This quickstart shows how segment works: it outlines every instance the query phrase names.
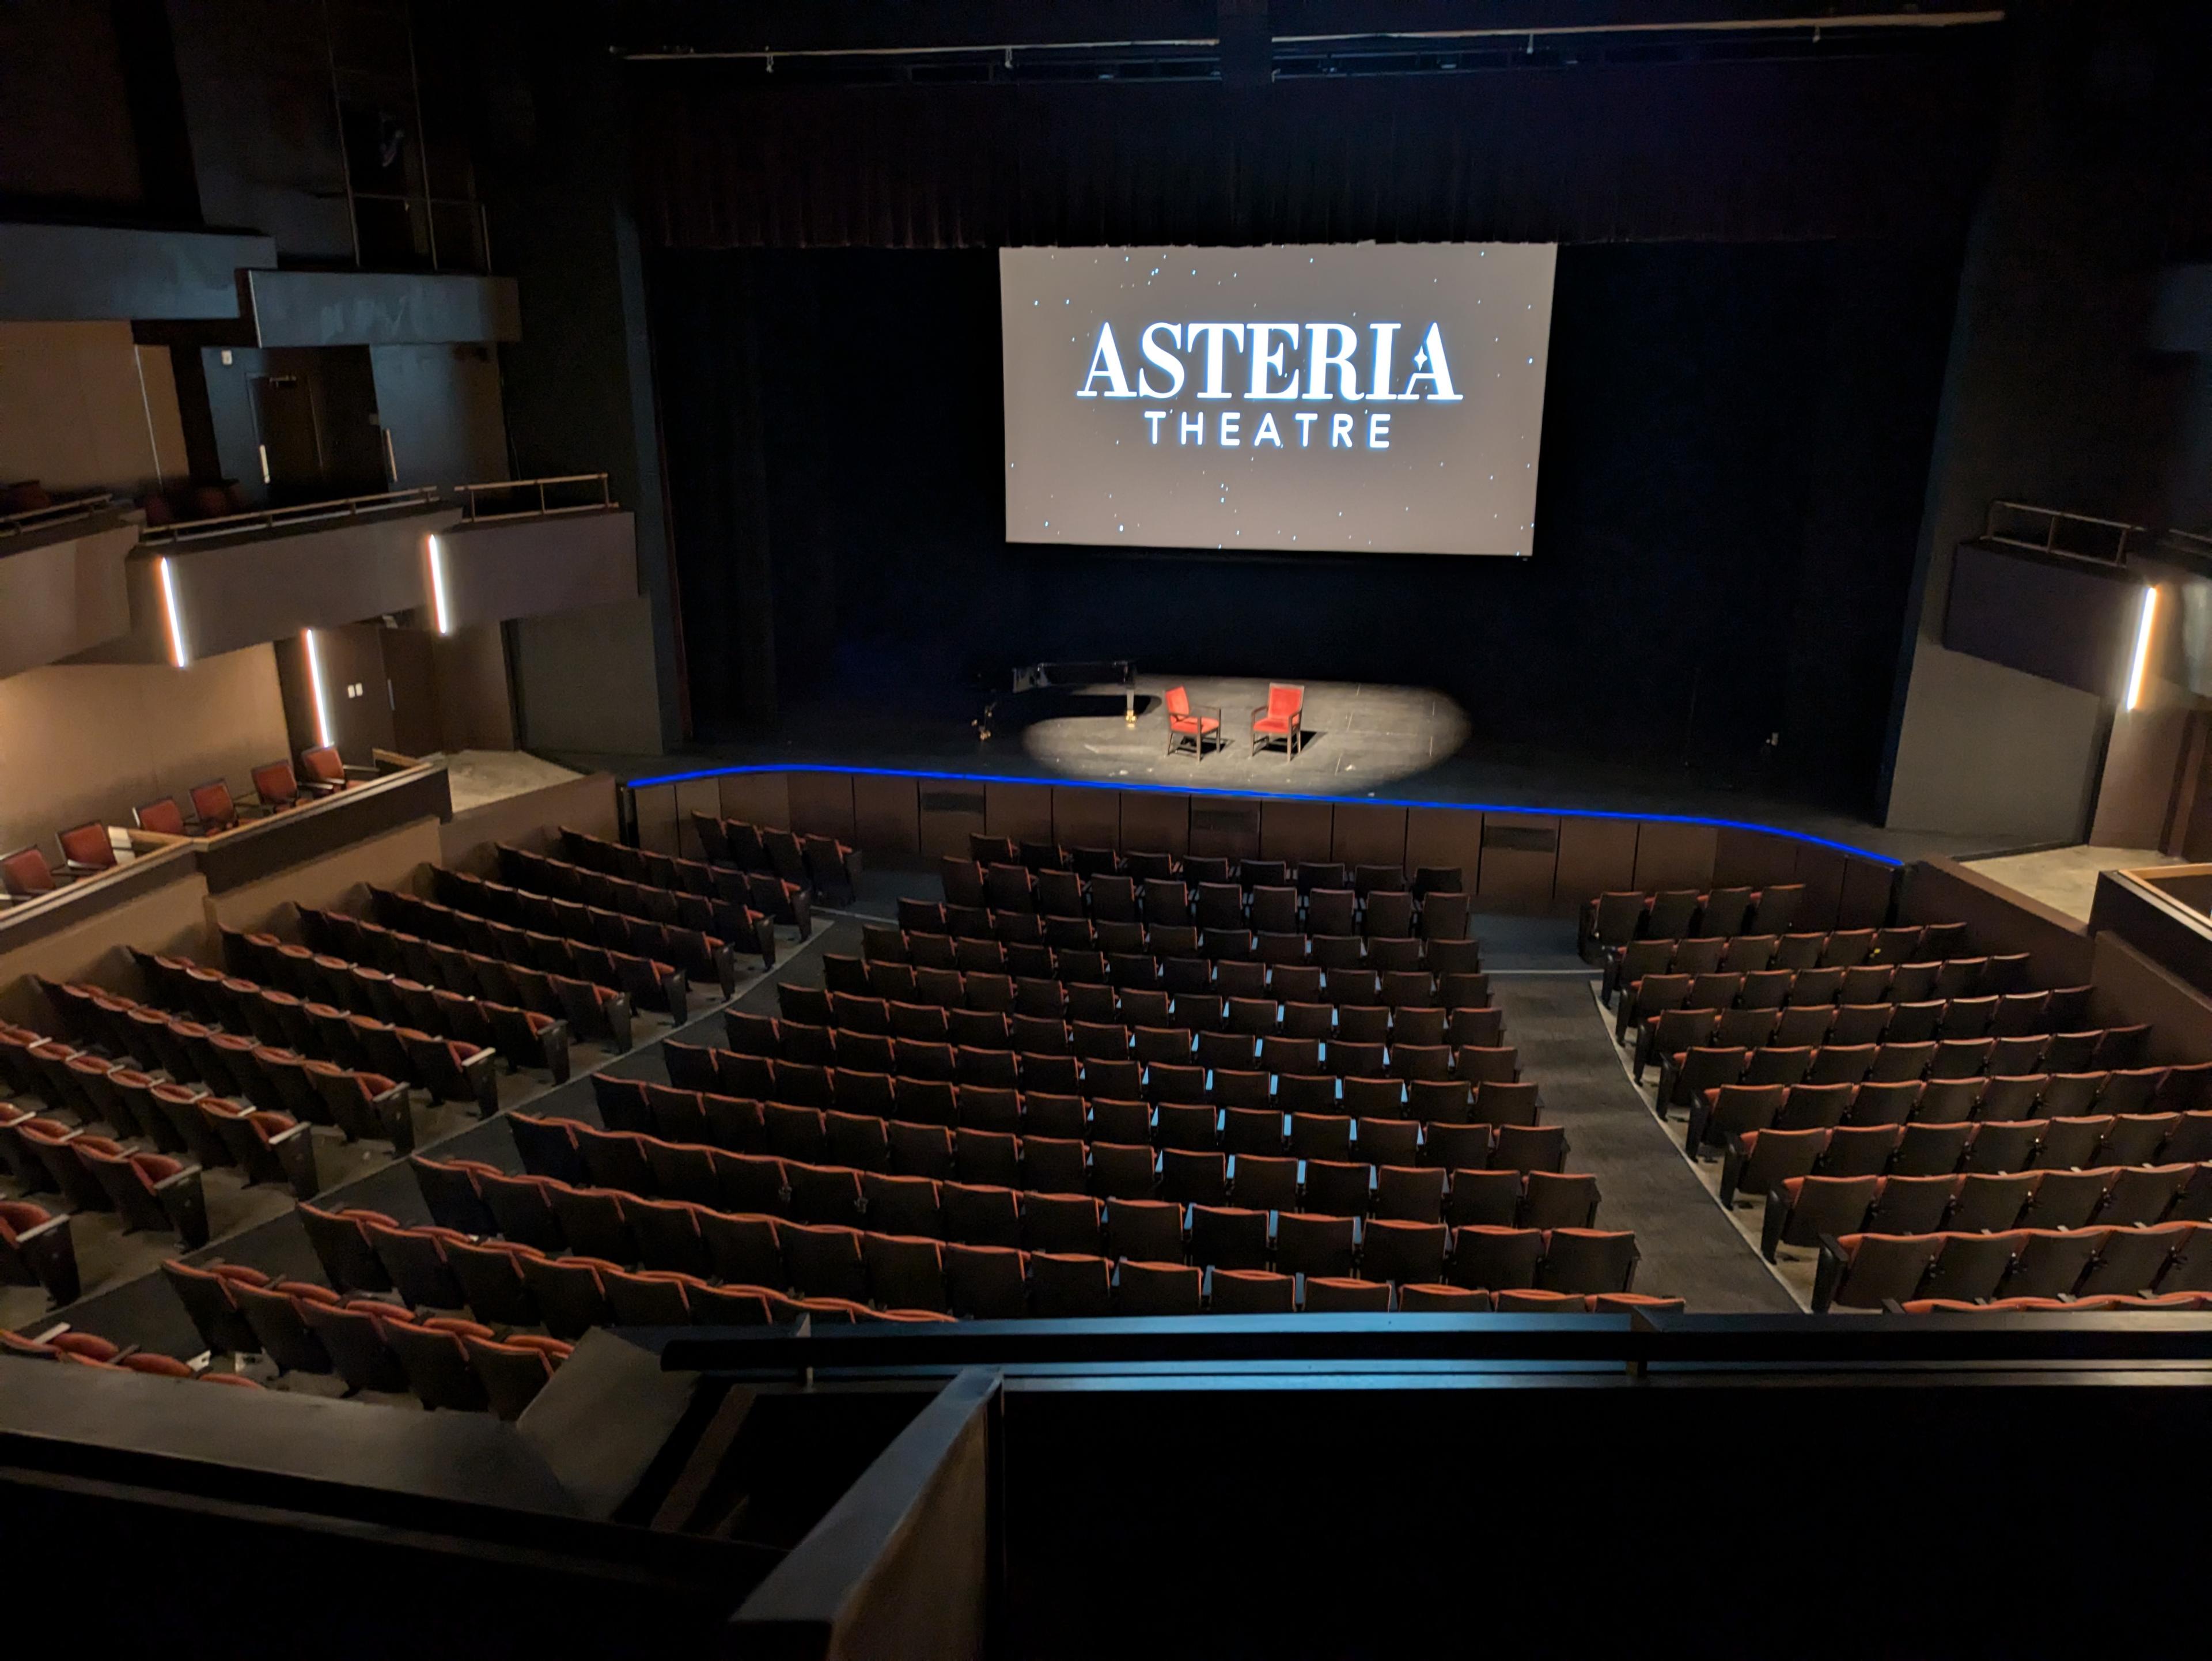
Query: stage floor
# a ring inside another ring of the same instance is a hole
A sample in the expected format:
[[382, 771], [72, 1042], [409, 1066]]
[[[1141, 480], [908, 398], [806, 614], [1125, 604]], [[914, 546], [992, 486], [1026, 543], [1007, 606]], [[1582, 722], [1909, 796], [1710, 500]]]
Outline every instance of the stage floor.
[[[1254, 753], [1250, 732], [1251, 713], [1268, 698], [1267, 681], [1136, 676], [1139, 719], [1131, 726], [1118, 710], [1055, 716], [993, 735], [994, 751], [1014, 745], [1055, 776], [1121, 782], [1166, 783], [1243, 791], [1330, 794], [1379, 793], [1394, 782], [1425, 772], [1465, 745], [1470, 723], [1452, 699], [1427, 689], [1363, 684], [1306, 682], [1303, 742], [1294, 758], [1280, 746]], [[1223, 742], [1200, 757], [1186, 750], [1170, 755], [1164, 695], [1176, 684], [1186, 685], [1194, 711], [1221, 717]], [[1020, 698], [1002, 700], [1002, 714], [1018, 711]]]

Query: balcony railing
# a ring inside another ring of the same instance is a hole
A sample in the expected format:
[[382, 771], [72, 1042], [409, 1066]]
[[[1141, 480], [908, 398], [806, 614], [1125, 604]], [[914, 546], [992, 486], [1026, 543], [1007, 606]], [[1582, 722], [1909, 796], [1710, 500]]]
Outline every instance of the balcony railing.
[[112, 492], [99, 491], [52, 502], [46, 506], [0, 516], [0, 539], [44, 530], [105, 511], [114, 502]]
[[145, 529], [142, 533], [141, 544], [170, 545], [218, 537], [291, 529], [439, 505], [441, 496], [437, 488], [426, 486], [272, 508]]
[[[604, 472], [465, 484], [455, 487], [460, 500], [464, 522], [473, 523], [610, 510], [617, 505], [611, 495], [608, 473]], [[563, 494], [586, 497], [582, 501], [562, 502], [556, 499]], [[497, 505], [503, 496], [517, 505]], [[491, 498], [495, 510], [487, 511], [486, 498]]]
[[2069, 556], [2117, 565], [2125, 564], [2131, 544], [2148, 543], [2153, 534], [2148, 528], [2131, 523], [2013, 501], [1992, 500], [1986, 513], [1983, 541]]

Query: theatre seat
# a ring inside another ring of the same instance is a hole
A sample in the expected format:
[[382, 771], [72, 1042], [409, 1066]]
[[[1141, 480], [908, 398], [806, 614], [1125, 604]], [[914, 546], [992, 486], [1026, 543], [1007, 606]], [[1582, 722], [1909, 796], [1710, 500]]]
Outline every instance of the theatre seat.
[[1194, 756], [1201, 757], [1209, 741], [1218, 747], [1222, 741], [1222, 711], [1220, 706], [1192, 707], [1186, 686], [1178, 685], [1169, 690], [1165, 696], [1169, 734], [1167, 751], [1170, 755], [1187, 746]]

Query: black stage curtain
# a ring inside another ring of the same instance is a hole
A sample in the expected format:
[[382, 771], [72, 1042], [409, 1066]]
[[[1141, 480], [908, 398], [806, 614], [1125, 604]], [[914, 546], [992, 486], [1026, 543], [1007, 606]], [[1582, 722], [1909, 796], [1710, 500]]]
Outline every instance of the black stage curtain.
[[1781, 734], [1777, 780], [1831, 805], [1864, 810], [1879, 764], [1957, 283], [1956, 246], [1682, 243], [1566, 248], [1559, 258], [1532, 558], [1260, 557], [1006, 543], [997, 272], [989, 252], [759, 251], [659, 252], [647, 266], [692, 704], [702, 739], [756, 735], [778, 712], [793, 736], [819, 711], [964, 721], [1017, 663], [1132, 656], [1147, 671], [1431, 685], [1461, 703], [1487, 754], [1567, 752], [1753, 775], [1767, 734]]
[[1358, 241], [1766, 240], [1954, 236], [1989, 162], [2002, 32], [1972, 28], [1906, 52], [1854, 58], [1623, 65], [1291, 82], [1242, 91], [1214, 84], [768, 85], [712, 63], [631, 65], [641, 223], [649, 237], [671, 248], [876, 246], [902, 248]]

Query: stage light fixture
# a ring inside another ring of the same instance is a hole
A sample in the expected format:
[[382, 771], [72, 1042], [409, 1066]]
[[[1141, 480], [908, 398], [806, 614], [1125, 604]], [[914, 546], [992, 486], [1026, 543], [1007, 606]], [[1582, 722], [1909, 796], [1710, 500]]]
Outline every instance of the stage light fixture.
[[2140, 706], [2153, 643], [2159, 591], [2155, 586], [2144, 588], [2124, 708], [2131, 713]]
[[180, 669], [189, 666], [191, 660], [185, 646], [180, 611], [175, 588], [170, 557], [163, 557], [157, 560], [157, 575], [162, 597], [165, 620], [173, 666]]

